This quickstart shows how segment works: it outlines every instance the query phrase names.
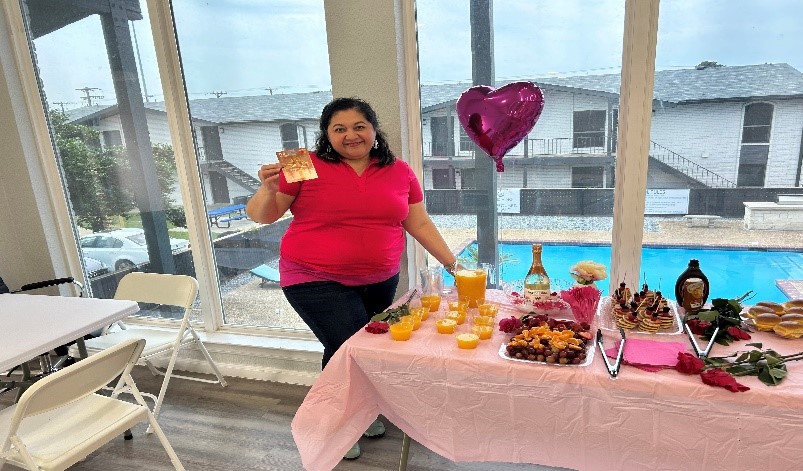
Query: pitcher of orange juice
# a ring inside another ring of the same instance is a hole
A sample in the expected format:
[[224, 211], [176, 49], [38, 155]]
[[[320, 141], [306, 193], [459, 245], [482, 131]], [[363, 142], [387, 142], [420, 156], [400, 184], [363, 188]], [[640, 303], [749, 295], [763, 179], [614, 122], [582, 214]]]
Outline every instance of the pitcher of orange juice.
[[441, 300], [441, 293], [443, 288], [442, 271], [441, 266], [420, 269], [421, 295], [421, 304], [429, 307], [430, 312], [438, 311]]
[[455, 283], [457, 290], [458, 298], [467, 297], [469, 300], [469, 307], [473, 308], [477, 307], [477, 300], [485, 298], [486, 288], [489, 274], [493, 273], [491, 264], [470, 262], [462, 263], [454, 273]]

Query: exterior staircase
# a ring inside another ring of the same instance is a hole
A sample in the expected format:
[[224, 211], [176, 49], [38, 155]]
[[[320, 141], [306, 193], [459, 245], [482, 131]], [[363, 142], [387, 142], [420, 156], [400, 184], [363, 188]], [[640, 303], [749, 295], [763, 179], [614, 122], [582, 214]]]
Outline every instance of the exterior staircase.
[[261, 182], [256, 178], [226, 160], [207, 160], [201, 163], [201, 170], [206, 173], [213, 171], [223, 174], [230, 180], [234, 182], [243, 188], [253, 193], [259, 189]]
[[650, 140], [650, 157], [671, 169], [681, 174], [691, 180], [709, 188], [735, 188], [737, 184], [688, 159]]

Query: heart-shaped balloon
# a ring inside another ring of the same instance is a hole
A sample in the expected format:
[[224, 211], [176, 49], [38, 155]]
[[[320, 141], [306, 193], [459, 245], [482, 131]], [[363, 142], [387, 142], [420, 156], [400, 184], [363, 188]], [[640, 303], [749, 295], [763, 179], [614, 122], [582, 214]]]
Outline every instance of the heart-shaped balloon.
[[496, 89], [486, 86], [474, 86], [463, 92], [457, 102], [456, 108], [459, 121], [469, 137], [495, 161], [498, 173], [504, 171], [503, 157], [527, 135], [536, 123], [543, 109], [544, 103], [543, 93], [538, 86], [530, 82], [514, 82]]

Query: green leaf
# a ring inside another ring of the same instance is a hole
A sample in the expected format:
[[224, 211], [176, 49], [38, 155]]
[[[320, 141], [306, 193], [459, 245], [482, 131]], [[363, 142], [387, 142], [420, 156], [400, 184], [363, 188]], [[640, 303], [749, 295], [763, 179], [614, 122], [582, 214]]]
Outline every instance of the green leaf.
[[763, 345], [762, 343], [749, 343], [745, 346], [754, 347], [760, 349], [764, 346]]
[[736, 358], [735, 362], [743, 362], [747, 360], [750, 356], [750, 353], [748, 352], [744, 352]]
[[779, 358], [770, 354], [766, 354], [765, 357], [766, 361], [769, 366], [774, 366], [782, 362], [783, 361]]
[[371, 321], [385, 321], [388, 317], [389, 313], [387, 312], [381, 312], [371, 317]]
[[702, 321], [714, 322], [719, 315], [719, 313], [715, 311], [703, 311], [698, 314], [698, 319]]
[[770, 368], [769, 372], [772, 377], [778, 379], [779, 381], [786, 377], [788, 373], [786, 369], [784, 368]]
[[762, 368], [758, 374], [758, 378], [765, 384], [770, 386], [774, 386], [780, 383], [782, 378], [778, 379], [778, 378], [773, 377], [768, 368]]
[[754, 350], [749, 352], [749, 356], [750, 360], [749, 361], [754, 363], [759, 361], [763, 358], [763, 354], [762, 352], [757, 350]]
[[749, 365], [735, 365], [730, 367], [726, 368], [726, 371], [732, 374], [737, 375], [748, 375], [746, 374], [757, 375], [757, 370], [753, 366]]

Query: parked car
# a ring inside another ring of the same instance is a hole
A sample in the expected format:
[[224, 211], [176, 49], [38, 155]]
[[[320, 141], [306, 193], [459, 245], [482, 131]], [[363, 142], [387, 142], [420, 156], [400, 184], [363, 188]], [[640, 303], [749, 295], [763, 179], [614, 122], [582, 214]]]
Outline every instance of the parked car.
[[104, 263], [92, 257], [84, 256], [83, 258], [87, 273], [89, 278], [94, 278], [110, 272], [110, 268]]
[[[149, 258], [144, 230], [137, 228], [126, 228], [104, 233], [96, 233], [82, 237], [80, 241], [80, 246], [84, 256], [93, 258], [117, 271], [124, 270], [149, 262]], [[189, 249], [189, 244], [188, 240], [170, 238], [171, 252], [176, 254]]]

